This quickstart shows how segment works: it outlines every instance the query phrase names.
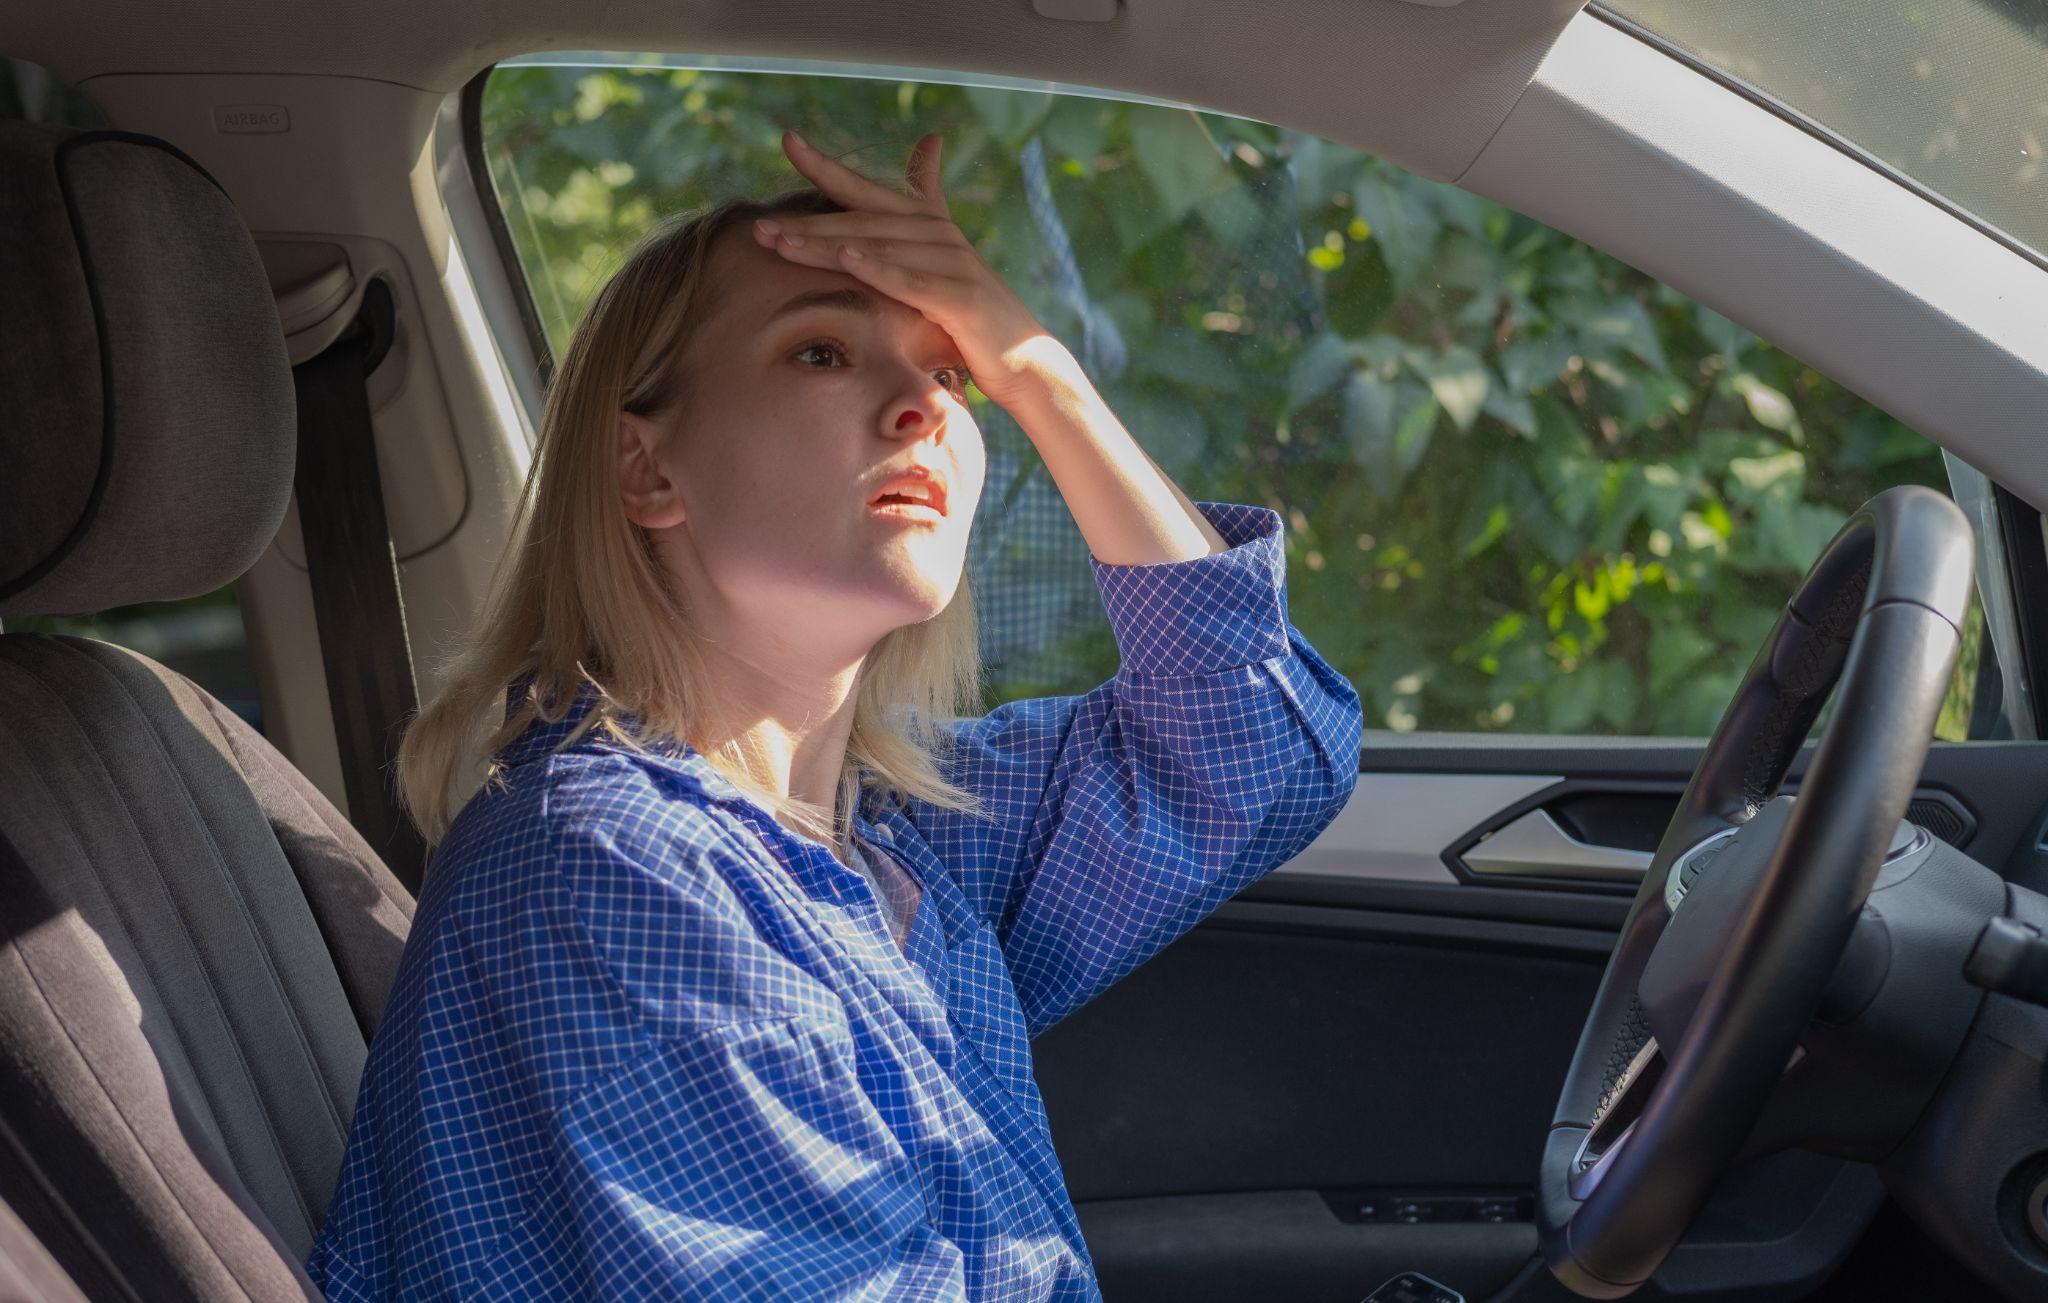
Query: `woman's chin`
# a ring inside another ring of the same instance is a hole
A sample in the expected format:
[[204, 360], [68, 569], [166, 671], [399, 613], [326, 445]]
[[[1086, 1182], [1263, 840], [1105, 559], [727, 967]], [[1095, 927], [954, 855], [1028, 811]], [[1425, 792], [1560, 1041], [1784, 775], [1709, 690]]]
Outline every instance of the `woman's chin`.
[[916, 592], [899, 594], [895, 604], [902, 614], [898, 627], [921, 623], [933, 618], [943, 611], [951, 598], [951, 592], [934, 586], [922, 589]]
[[891, 628], [921, 623], [938, 615], [948, 605], [958, 588], [959, 576], [941, 577], [918, 573], [891, 576], [895, 581], [874, 595], [874, 605], [889, 611]]

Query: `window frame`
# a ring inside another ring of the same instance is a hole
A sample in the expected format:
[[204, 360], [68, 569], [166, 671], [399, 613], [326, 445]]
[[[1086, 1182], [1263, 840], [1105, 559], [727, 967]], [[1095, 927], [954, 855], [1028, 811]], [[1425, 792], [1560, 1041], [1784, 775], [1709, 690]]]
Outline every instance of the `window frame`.
[[487, 81], [500, 65], [493, 63], [483, 68], [459, 92], [459, 127], [462, 152], [498, 259], [512, 288], [521, 328], [536, 362], [540, 390], [544, 394], [552, 382], [556, 361], [529, 277], [519, 257], [516, 242], [491, 178], [482, 123], [482, 108]]

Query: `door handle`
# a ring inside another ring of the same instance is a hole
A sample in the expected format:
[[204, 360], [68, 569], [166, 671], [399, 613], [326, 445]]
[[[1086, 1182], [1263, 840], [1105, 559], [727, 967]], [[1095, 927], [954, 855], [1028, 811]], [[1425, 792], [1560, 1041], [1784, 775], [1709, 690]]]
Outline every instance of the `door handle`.
[[1640, 881], [1653, 861], [1651, 853], [1586, 843], [1566, 832], [1547, 811], [1540, 808], [1530, 810], [1466, 849], [1461, 858], [1468, 869], [1476, 875], [1591, 879], [1620, 882]]

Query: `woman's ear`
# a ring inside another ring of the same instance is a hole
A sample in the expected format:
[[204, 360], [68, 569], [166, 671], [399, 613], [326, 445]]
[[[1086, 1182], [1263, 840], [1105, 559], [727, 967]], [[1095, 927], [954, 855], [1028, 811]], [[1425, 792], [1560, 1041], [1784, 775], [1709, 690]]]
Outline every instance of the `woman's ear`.
[[658, 454], [666, 434], [660, 424], [650, 418], [620, 411], [617, 438], [617, 475], [621, 500], [629, 520], [649, 530], [669, 529], [684, 522], [683, 504], [676, 486], [662, 471]]

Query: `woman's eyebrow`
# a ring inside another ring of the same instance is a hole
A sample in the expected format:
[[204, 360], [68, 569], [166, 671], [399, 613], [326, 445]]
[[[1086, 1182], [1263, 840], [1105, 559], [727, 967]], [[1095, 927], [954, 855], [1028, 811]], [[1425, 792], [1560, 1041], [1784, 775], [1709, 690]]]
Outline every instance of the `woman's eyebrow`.
[[799, 293], [783, 303], [768, 316], [763, 324], [768, 325], [786, 316], [811, 309], [828, 308], [855, 312], [869, 316], [879, 315], [881, 309], [874, 297], [858, 287], [829, 290], [816, 290]]

